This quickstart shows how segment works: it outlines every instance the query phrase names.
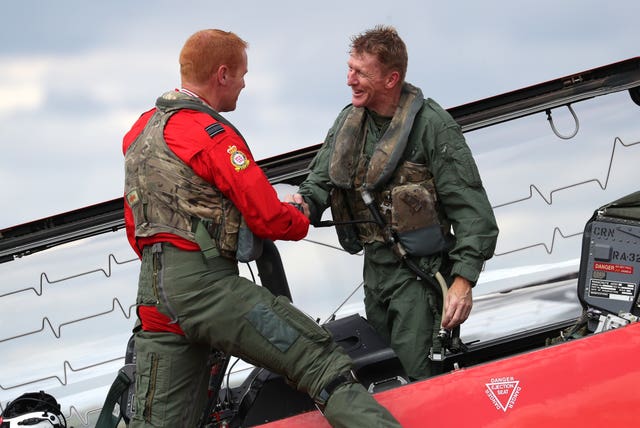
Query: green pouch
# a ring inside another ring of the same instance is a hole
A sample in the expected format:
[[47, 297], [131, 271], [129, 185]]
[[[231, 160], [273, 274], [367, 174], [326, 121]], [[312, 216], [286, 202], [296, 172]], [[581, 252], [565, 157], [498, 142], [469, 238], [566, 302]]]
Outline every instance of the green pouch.
[[446, 241], [439, 222], [436, 207], [436, 198], [429, 190], [420, 184], [411, 183], [397, 186], [391, 191], [392, 205], [392, 229], [397, 235], [403, 247], [411, 256], [428, 256], [442, 251], [446, 246]]
[[246, 263], [257, 259], [262, 255], [263, 249], [263, 240], [253, 234], [246, 224], [246, 223], [243, 217], [240, 225], [238, 233], [237, 249], [236, 254], [236, 259], [240, 262]]

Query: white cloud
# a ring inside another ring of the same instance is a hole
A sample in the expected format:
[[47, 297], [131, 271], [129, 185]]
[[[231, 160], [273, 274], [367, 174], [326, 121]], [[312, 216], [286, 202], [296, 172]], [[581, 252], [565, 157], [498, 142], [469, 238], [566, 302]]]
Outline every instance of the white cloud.
[[21, 59], [5, 58], [0, 61], [0, 117], [7, 115], [18, 114], [23, 111], [34, 111], [43, 105], [45, 88], [44, 81], [49, 65], [49, 61], [42, 59]]

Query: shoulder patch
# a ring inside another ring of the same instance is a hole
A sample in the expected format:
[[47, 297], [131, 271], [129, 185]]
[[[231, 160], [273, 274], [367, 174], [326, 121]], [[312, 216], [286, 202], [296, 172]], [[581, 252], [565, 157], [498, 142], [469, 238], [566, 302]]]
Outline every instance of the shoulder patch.
[[205, 130], [210, 137], [212, 138], [216, 135], [222, 132], [224, 132], [224, 128], [223, 127], [219, 122], [216, 122], [206, 127], [205, 126]]
[[235, 145], [233, 145], [228, 147], [227, 151], [230, 155], [230, 160], [236, 171], [237, 172], [244, 169], [248, 167], [250, 162], [246, 155], [243, 152], [239, 151]]

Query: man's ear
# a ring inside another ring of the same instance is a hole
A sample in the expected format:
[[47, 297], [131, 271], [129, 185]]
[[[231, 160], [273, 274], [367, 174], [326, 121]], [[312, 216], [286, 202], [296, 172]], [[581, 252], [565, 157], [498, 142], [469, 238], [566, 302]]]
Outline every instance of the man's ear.
[[385, 80], [385, 86], [387, 89], [391, 89], [397, 85], [400, 81], [400, 75], [398, 71], [391, 71], [387, 76]]
[[220, 85], [225, 85], [229, 71], [228, 67], [225, 65], [221, 65], [218, 69], [216, 75], [217, 80]]

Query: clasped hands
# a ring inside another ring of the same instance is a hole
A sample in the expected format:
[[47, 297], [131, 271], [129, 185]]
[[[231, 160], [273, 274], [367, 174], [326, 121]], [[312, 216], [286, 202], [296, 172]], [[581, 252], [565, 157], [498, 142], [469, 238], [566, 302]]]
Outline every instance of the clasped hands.
[[300, 205], [305, 216], [308, 218], [310, 217], [310, 211], [309, 206], [305, 201], [302, 195], [295, 193], [297, 194], [289, 194], [285, 196], [284, 201], [284, 202], [289, 203], [294, 203]]

